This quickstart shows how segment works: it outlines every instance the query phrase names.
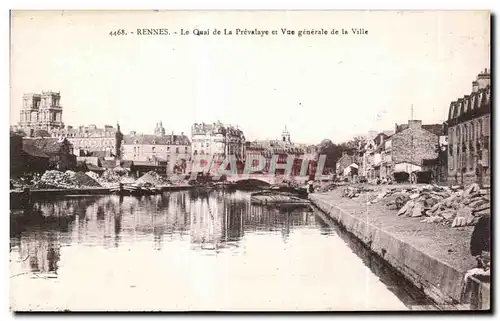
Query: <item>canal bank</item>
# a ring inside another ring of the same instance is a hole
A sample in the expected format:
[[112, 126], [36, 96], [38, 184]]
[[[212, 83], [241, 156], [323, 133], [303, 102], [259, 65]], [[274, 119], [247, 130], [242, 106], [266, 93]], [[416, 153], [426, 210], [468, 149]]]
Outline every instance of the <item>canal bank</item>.
[[396, 214], [380, 204], [365, 205], [371, 196], [367, 194], [355, 199], [342, 198], [340, 189], [325, 193], [311, 194], [309, 197], [312, 203], [381, 258], [415, 286], [420, 289], [443, 309], [489, 309], [489, 284], [472, 283], [472, 291], [466, 292], [464, 278], [466, 271], [476, 266], [476, 262], [469, 252], [469, 242], [473, 227], [450, 228], [436, 224], [429, 224], [421, 223], [419, 219], [403, 219]]

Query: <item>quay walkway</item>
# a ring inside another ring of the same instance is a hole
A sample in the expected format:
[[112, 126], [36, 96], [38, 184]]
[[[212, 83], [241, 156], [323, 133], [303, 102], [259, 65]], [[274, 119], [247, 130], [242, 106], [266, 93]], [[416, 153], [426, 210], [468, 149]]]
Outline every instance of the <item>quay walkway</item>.
[[470, 238], [473, 227], [452, 228], [448, 226], [420, 222], [421, 218], [401, 218], [381, 204], [366, 205], [368, 195], [363, 195], [356, 199], [343, 198], [339, 189], [325, 193], [309, 194], [310, 201], [321, 211], [360, 241], [409, 281], [419, 288], [440, 307], [445, 310], [490, 310], [490, 284], [472, 280], [467, 292], [464, 277], [467, 270], [475, 267], [476, 263], [469, 250]]

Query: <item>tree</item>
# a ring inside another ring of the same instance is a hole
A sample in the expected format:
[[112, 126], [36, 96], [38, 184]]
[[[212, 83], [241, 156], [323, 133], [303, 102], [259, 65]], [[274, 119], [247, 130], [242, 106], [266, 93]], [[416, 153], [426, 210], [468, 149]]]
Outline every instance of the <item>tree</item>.
[[350, 140], [341, 144], [342, 148], [345, 150], [353, 150], [353, 149], [357, 150], [363, 145], [366, 143], [366, 138], [363, 136], [355, 136]]
[[342, 156], [343, 148], [339, 145], [335, 145], [332, 141], [328, 139], [324, 139], [318, 146], [318, 156], [320, 155], [324, 155], [326, 156], [325, 165], [325, 170], [335, 170], [337, 160]]

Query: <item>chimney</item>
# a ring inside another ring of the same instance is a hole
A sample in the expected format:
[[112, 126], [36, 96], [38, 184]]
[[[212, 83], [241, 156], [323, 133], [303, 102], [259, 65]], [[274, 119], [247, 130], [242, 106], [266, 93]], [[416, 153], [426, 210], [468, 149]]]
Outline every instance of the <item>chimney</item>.
[[482, 89], [490, 85], [491, 81], [491, 77], [490, 73], [488, 69], [485, 69], [484, 71], [478, 74], [477, 79], [479, 89]]
[[408, 123], [410, 129], [417, 129], [422, 127], [422, 121], [420, 120], [409, 120]]
[[479, 88], [479, 84], [478, 81], [473, 81], [472, 84], [472, 92], [474, 93], [478, 92]]

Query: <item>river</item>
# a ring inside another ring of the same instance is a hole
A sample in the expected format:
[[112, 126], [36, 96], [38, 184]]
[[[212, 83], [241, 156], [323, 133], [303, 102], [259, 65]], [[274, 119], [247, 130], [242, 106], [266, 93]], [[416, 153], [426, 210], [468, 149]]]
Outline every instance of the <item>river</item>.
[[248, 311], [341, 310], [406, 310], [430, 304], [422, 294], [399, 277], [366, 249], [313, 208], [278, 208], [250, 205], [250, 193], [239, 191], [234, 192], [191, 190], [146, 197], [90, 196], [57, 197], [49, 201], [38, 201], [29, 209], [11, 211], [10, 261], [11, 309], [18, 311], [34, 310], [111, 311], [242, 310]]

